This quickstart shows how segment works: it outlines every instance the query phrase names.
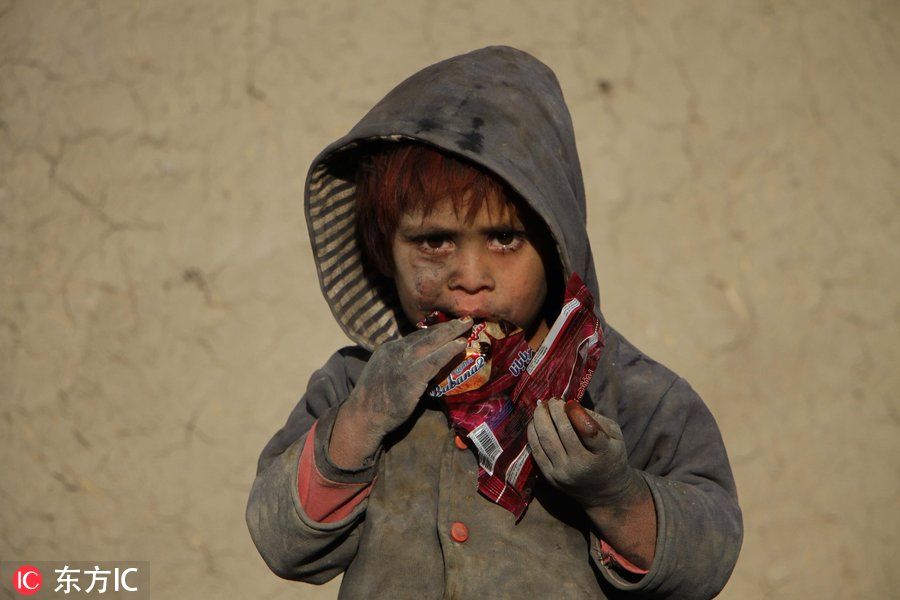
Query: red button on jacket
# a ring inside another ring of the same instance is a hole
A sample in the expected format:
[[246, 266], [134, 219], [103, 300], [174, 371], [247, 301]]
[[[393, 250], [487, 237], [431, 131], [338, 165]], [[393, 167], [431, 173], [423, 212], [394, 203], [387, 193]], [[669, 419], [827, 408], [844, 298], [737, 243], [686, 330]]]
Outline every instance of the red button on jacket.
[[466, 525], [460, 522], [454, 522], [451, 526], [450, 531], [450, 535], [453, 540], [457, 542], [461, 543], [465, 542], [468, 538], [468, 529]]
[[467, 449], [467, 445], [465, 441], [458, 435], [456, 435], [455, 438], [454, 442], [457, 448], [461, 450], [463, 450]]

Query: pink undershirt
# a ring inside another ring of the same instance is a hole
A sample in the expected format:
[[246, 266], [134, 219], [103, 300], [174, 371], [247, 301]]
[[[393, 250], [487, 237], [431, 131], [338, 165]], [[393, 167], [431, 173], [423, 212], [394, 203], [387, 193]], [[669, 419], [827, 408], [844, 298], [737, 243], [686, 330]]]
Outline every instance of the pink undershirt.
[[[300, 456], [298, 476], [298, 489], [300, 501], [307, 515], [313, 520], [320, 523], [332, 523], [347, 517], [359, 503], [369, 495], [374, 480], [369, 483], [338, 483], [324, 477], [315, 464], [314, 440], [316, 424], [314, 423], [308, 435]], [[601, 563], [619, 568], [630, 573], [640, 575], [647, 574], [647, 570], [638, 567], [619, 554], [604, 541], [600, 540]]]

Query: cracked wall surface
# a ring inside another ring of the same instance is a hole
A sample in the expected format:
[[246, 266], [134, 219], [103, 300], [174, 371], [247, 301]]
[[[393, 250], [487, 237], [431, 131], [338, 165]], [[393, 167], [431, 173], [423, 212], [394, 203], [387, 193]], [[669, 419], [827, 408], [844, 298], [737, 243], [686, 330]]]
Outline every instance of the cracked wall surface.
[[589, 227], [606, 315], [635, 344], [691, 381], [719, 421], [734, 468], [745, 518], [744, 550], [723, 598], [889, 597], [900, 585], [892, 553], [900, 540], [900, 294], [900, 76], [900, 4], [887, 0], [738, 0], [722, 2], [309, 2], [269, 1], [33, 2], [0, 0], [0, 446], [0, 555], [3, 559], [150, 560], [155, 598], [212, 597], [335, 598], [336, 581], [321, 588], [277, 580], [258, 557], [244, 525], [243, 512], [258, 452], [285, 419], [315, 368], [346, 342], [319, 292], [300, 203], [306, 167], [321, 148], [344, 133], [396, 83], [428, 63], [484, 45], [504, 43], [532, 52], [556, 70], [573, 115], [589, 201]]

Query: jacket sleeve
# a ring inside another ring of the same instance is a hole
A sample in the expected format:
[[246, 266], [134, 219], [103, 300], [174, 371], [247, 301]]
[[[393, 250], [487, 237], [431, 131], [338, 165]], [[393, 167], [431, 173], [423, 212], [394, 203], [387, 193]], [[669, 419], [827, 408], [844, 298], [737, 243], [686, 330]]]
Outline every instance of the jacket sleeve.
[[632, 466], [639, 469], [651, 491], [657, 515], [657, 532], [655, 556], [648, 573], [636, 581], [624, 579], [616, 570], [600, 563], [599, 540], [592, 536], [592, 554], [604, 578], [617, 589], [634, 592], [639, 597], [691, 598], [712, 598], [721, 591], [734, 568], [742, 542], [742, 518], [732, 474], [722, 439], [714, 418], [696, 392], [682, 378], [677, 378], [656, 405], [639, 438], [628, 444], [633, 450], [629, 457]]
[[246, 511], [246, 520], [254, 543], [269, 568], [280, 577], [320, 584], [328, 581], [344, 571], [355, 556], [358, 545], [359, 525], [363, 518], [367, 501], [363, 501], [343, 519], [328, 523], [317, 523], [306, 514], [300, 501], [298, 489], [298, 471], [300, 455], [311, 427], [317, 421], [314, 443], [316, 464], [322, 473], [332, 481], [347, 483], [369, 483], [374, 478], [374, 465], [354, 471], [341, 469], [331, 463], [327, 451], [335, 416], [340, 403], [349, 395], [350, 387], [344, 368], [343, 357], [339, 351], [321, 368], [312, 375], [306, 392], [290, 415], [285, 425], [268, 443], [260, 456]]

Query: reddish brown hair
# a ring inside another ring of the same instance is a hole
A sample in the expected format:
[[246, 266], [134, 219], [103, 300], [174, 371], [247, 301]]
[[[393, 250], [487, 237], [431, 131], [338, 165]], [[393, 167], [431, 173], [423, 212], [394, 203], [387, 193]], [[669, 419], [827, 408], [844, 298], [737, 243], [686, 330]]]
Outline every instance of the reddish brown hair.
[[514, 195], [504, 182], [494, 175], [462, 159], [420, 143], [410, 142], [396, 142], [374, 149], [362, 159], [356, 175], [356, 228], [367, 262], [381, 273], [387, 274], [393, 270], [392, 241], [403, 213], [422, 211], [424, 216], [429, 216], [437, 202], [446, 199], [451, 200], [457, 214], [463, 213], [467, 222], [472, 222], [487, 198], [498, 198], [506, 210], [516, 210]]

